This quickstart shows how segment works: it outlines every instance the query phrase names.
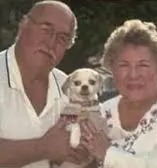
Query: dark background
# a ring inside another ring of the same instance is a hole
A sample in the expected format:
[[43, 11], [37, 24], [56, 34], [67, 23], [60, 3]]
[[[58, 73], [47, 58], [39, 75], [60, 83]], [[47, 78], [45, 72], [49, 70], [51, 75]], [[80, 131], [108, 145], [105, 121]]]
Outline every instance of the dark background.
[[[78, 38], [75, 44], [72, 49], [67, 52], [65, 58], [58, 67], [68, 73], [72, 71], [77, 68], [89, 66], [88, 59], [89, 57], [93, 57], [99, 58], [103, 50], [103, 45], [109, 35], [114, 28], [119, 25], [124, 21], [128, 19], [138, 18], [142, 20], [148, 21], [152, 21], [157, 24], [157, 0], [148, 0], [144, 1], [134, 0], [62, 0], [70, 6], [76, 15], [78, 19], [79, 26], [78, 27]], [[4, 49], [13, 43], [14, 41], [19, 20], [20, 20], [23, 14], [27, 13], [27, 12], [37, 0], [0, 0], [0, 50]]]

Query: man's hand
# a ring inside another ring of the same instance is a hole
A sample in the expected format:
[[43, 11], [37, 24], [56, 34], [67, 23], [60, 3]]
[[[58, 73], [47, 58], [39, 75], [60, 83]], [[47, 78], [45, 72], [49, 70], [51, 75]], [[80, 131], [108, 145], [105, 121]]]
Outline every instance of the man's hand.
[[88, 150], [83, 147], [84, 146], [79, 145], [77, 148], [73, 149], [72, 150], [71, 154], [70, 154], [66, 157], [66, 161], [71, 162], [76, 164], [80, 164], [84, 162], [88, 161], [89, 155], [89, 154]]
[[69, 137], [70, 132], [66, 131], [66, 126], [69, 121], [66, 118], [62, 117], [56, 124], [56, 125], [51, 128], [40, 140], [40, 144], [42, 145], [42, 150], [44, 153], [45, 158], [51, 160], [56, 163], [58, 164], [63, 162], [66, 161], [72, 162], [78, 164], [79, 164], [86, 159], [88, 155], [88, 151], [86, 149], [79, 146], [79, 147], [75, 149], [70, 146]]
[[40, 144], [42, 145], [42, 150], [44, 153], [45, 158], [53, 161], [54, 162], [60, 162], [64, 160], [66, 156], [70, 153], [69, 138], [69, 132], [67, 132], [65, 126], [66, 128], [66, 120], [63, 118], [61, 118], [56, 124], [56, 125], [51, 128], [40, 140]]

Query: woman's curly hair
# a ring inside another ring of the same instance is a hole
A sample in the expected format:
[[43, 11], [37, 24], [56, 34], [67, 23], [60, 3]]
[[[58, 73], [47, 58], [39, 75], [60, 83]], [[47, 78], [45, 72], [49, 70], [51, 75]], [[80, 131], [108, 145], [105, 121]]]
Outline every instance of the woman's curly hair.
[[116, 28], [111, 34], [107, 41], [104, 45], [104, 49], [103, 60], [102, 64], [108, 69], [110, 70], [110, 67], [112, 63], [116, 58], [119, 51], [124, 48], [127, 44], [140, 45], [149, 47], [150, 50], [153, 54], [157, 61], [157, 36], [156, 27], [154, 23], [150, 22], [144, 22], [138, 19], [134, 19], [132, 20], [128, 20], [124, 22], [124, 24]]

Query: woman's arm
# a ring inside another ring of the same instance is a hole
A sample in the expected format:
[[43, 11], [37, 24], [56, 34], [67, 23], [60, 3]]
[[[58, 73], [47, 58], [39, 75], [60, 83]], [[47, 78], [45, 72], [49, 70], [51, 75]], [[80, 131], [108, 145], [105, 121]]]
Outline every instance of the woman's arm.
[[113, 168], [132, 168], [130, 167], [137, 168], [157, 168], [157, 150], [154, 149], [153, 151], [142, 153], [138, 155], [133, 155], [127, 152], [121, 150], [115, 147], [112, 147], [108, 148], [105, 158], [104, 165], [105, 168], [105, 164], [107, 166], [111, 166]]
[[88, 122], [82, 124], [83, 135], [82, 139], [82, 143], [88, 150], [92, 156], [96, 158], [96, 160], [101, 162], [102, 164], [102, 168], [110, 167], [113, 168], [157, 168], [157, 149], [147, 153], [147, 152], [136, 155], [131, 154], [113, 146], [110, 146], [110, 144], [106, 136], [100, 132], [97, 132], [92, 123]]

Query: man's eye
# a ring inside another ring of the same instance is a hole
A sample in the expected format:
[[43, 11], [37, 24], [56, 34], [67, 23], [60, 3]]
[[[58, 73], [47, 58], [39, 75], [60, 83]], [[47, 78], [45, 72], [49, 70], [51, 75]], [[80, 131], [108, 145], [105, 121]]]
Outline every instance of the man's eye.
[[68, 44], [70, 40], [70, 38], [64, 35], [59, 35], [58, 37], [58, 41], [62, 44]]
[[44, 24], [41, 24], [40, 27], [41, 30], [50, 30], [48, 26]]
[[89, 84], [91, 85], [95, 85], [96, 83], [96, 81], [91, 79], [90, 81], [89, 79]]
[[74, 85], [77, 86], [81, 85], [81, 81], [74, 81]]
[[49, 26], [45, 24], [41, 24], [40, 26], [40, 30], [44, 33], [48, 34], [53, 33], [53, 31]]

